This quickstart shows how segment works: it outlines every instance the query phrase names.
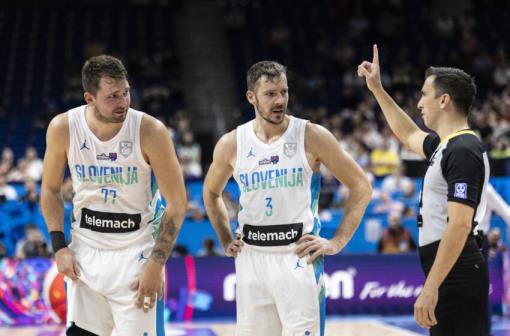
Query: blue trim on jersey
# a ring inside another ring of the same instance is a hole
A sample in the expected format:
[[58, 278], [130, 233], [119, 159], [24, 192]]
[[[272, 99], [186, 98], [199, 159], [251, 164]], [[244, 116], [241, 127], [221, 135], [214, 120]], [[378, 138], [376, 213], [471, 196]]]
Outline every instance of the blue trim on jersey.
[[313, 173], [311, 179], [310, 185], [311, 199], [311, 209], [314, 214], [317, 209], [320, 191], [321, 183], [321, 177], [320, 173]]
[[156, 336], [165, 336], [165, 328], [164, 323], [165, 325], [164, 316], [164, 285], [163, 287], [163, 294], [161, 298], [157, 301], [156, 310]]
[[318, 236], [320, 232], [321, 226], [320, 219], [316, 215], [318, 208], [318, 204], [321, 186], [321, 177], [320, 173], [313, 173], [312, 176], [310, 185], [311, 201], [311, 210], [314, 216], [314, 225], [312, 230], [312, 234]]
[[155, 175], [153, 174], [155, 173], [151, 173], [151, 194], [153, 198], [158, 190], [158, 187]]
[[325, 327], [326, 309], [326, 291], [324, 283], [323, 275], [324, 269], [324, 256], [319, 256], [313, 263], [315, 277], [317, 284], [320, 288], [318, 299], [319, 300], [320, 322], [320, 336], [324, 336]]
[[70, 311], [68, 302], [69, 298], [69, 295], [66, 281], [64, 279], [64, 286], [66, 294], [66, 328], [65, 328], [67, 332], [67, 330], [69, 325], [70, 317]]

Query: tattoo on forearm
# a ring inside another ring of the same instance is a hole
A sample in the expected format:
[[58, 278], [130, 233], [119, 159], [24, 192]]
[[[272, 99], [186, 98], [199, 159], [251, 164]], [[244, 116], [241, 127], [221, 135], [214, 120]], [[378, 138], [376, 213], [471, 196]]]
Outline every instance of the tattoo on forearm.
[[161, 223], [159, 232], [150, 258], [160, 264], [164, 265], [170, 254], [177, 238], [178, 231], [178, 225], [173, 218], [166, 219], [164, 216]]

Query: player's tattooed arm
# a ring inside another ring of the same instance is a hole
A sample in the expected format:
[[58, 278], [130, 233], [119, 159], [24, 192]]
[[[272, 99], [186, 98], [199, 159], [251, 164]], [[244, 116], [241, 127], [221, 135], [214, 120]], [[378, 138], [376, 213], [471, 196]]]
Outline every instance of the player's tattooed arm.
[[173, 143], [170, 137], [166, 126], [156, 119], [147, 115], [143, 116], [141, 128], [141, 142], [144, 156], [148, 164], [150, 164], [156, 179], [159, 190], [166, 202], [166, 207], [160, 223], [159, 230], [151, 256], [148, 258], [155, 264], [164, 266], [174, 246], [186, 213], [187, 205], [186, 191], [181, 168], [179, 164]]
[[160, 226], [160, 230], [154, 247], [150, 259], [151, 259], [161, 265], [165, 265], [166, 262], [175, 244], [178, 234], [180, 230], [180, 223], [170, 216], [168, 219], [165, 212], [165, 216], [163, 216]]

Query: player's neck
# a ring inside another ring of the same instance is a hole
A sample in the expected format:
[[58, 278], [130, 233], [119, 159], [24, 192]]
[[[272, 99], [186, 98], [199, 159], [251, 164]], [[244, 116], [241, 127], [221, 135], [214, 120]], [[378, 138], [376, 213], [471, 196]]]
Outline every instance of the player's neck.
[[256, 135], [261, 141], [267, 144], [274, 142], [280, 138], [286, 130], [290, 122], [290, 116], [285, 116], [283, 121], [279, 124], [273, 124], [261, 118], [256, 118], [253, 125], [253, 128]]
[[442, 141], [444, 139], [450, 135], [460, 131], [463, 130], [469, 129], [469, 126], [467, 122], [467, 119], [463, 118], [456, 118], [455, 120], [451, 120], [445, 121], [440, 123], [435, 131], [439, 136]]
[[94, 112], [93, 107], [87, 105], [86, 110], [85, 117], [87, 124], [89, 128], [99, 140], [103, 141], [107, 141], [113, 138], [119, 132], [122, 127], [123, 123], [117, 123], [105, 122], [100, 120], [95, 116]]

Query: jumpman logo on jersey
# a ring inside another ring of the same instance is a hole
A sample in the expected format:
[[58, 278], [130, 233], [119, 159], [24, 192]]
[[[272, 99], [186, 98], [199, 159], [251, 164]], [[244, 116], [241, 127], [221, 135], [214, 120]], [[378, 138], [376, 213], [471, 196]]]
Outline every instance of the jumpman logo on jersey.
[[139, 257], [138, 262], [141, 262], [143, 260], [148, 260], [148, 258], [143, 255], [143, 251], [142, 251]]
[[255, 157], [255, 154], [253, 152], [253, 148], [251, 148], [247, 156], [248, 157], [246, 158]]
[[305, 268], [300, 264], [300, 260], [302, 259], [298, 259], [295, 266], [294, 270], [295, 270], [299, 268]]
[[87, 145], [87, 141], [86, 138], [80, 148], [80, 150], [86, 149], [90, 150], [90, 149]]

